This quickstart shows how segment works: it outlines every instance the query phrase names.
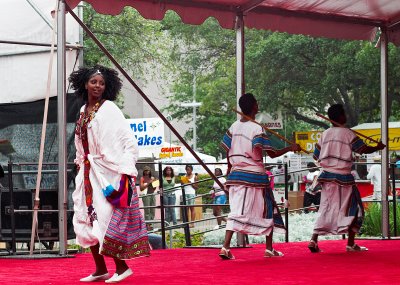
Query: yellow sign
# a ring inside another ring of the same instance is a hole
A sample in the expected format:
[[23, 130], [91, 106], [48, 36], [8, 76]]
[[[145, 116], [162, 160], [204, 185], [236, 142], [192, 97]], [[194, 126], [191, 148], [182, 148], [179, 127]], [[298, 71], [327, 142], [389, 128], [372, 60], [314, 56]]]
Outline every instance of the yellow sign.
[[181, 157], [183, 156], [183, 152], [181, 147], [163, 147], [160, 152], [159, 154], [159, 158], [161, 159], [166, 158], [177, 157]]
[[301, 146], [301, 148], [312, 153], [315, 147], [315, 145], [318, 141], [321, 136], [322, 132], [323, 131], [311, 131], [307, 132], [295, 132], [295, 142]]
[[[310, 131], [308, 132], [295, 132], [295, 142], [301, 146], [304, 149], [308, 151], [313, 152], [315, 145], [318, 141], [323, 131]], [[400, 128], [391, 128], [388, 135], [389, 139], [388, 138], [389, 144], [389, 151], [395, 151], [400, 150]], [[367, 129], [365, 130], [358, 130], [356, 131], [375, 140], [379, 141], [381, 138], [381, 129]], [[361, 138], [367, 145], [371, 145], [373, 146], [377, 144], [369, 140], [362, 137]]]
[[[389, 151], [395, 151], [400, 150], [400, 128], [389, 128], [388, 133], [388, 139]], [[379, 141], [381, 138], [381, 129], [369, 129], [365, 130], [357, 130], [357, 132], [361, 133], [375, 140]], [[368, 140], [369, 139], [362, 138], [364, 142], [368, 145], [375, 145], [377, 144]]]

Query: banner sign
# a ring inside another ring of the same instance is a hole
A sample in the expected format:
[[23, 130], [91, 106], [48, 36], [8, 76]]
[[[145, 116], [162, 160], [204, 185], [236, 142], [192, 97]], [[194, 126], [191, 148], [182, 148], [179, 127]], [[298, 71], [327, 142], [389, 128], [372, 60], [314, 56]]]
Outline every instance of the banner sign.
[[[295, 142], [301, 146], [304, 149], [308, 151], [313, 152], [315, 145], [318, 141], [323, 131], [310, 131], [308, 132], [295, 132]], [[400, 128], [389, 128], [388, 133], [389, 151], [396, 151], [400, 150]], [[358, 132], [375, 140], [379, 141], [381, 138], [381, 129], [366, 129], [358, 130], [357, 128], [357, 132]], [[372, 142], [366, 138], [360, 137], [364, 142], [365, 144], [374, 146], [377, 143]]]
[[183, 151], [183, 147], [179, 146], [174, 146], [176, 147], [165, 147], [161, 148], [159, 155], [159, 158], [162, 159], [168, 158], [183, 157], [184, 155]]
[[[400, 129], [398, 128], [389, 128], [388, 133], [388, 141], [389, 151], [395, 151], [400, 150]], [[357, 130], [357, 132], [362, 133], [362, 134], [371, 138], [378, 141], [381, 140], [381, 129], [366, 129], [364, 130]], [[361, 138], [366, 144], [371, 145], [376, 145], [376, 143], [370, 141], [370, 140], [363, 138]]]
[[159, 118], [143, 118], [141, 119], [127, 119], [130, 126], [134, 133], [138, 143], [139, 148], [152, 148], [163, 145], [164, 139], [164, 122]]
[[256, 119], [256, 121], [261, 122], [259, 123], [265, 124], [266, 127], [270, 129], [283, 129], [282, 117], [282, 113], [281, 110], [277, 110], [276, 112], [270, 113], [266, 113], [264, 112], [257, 114]]
[[322, 132], [323, 131], [311, 131], [307, 132], [295, 132], [295, 142], [301, 146], [301, 148], [307, 150], [305, 151], [313, 152], [316, 144], [321, 136]]

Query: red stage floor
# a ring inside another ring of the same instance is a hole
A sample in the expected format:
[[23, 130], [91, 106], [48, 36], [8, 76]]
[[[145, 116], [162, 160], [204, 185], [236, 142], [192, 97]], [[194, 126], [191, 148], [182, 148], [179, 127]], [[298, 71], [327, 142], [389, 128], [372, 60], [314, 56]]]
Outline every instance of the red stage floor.
[[[324, 251], [315, 255], [309, 252], [306, 242], [286, 243], [275, 244], [275, 248], [284, 252], [285, 257], [268, 259], [263, 258], [263, 245], [255, 245], [250, 248], [233, 249], [236, 260], [222, 260], [217, 256], [219, 249], [185, 249], [159, 250], [153, 251], [151, 257], [128, 261], [135, 274], [119, 284], [207, 284], [227, 284], [231, 285], [242, 284], [287, 284], [400, 284], [400, 240], [359, 240], [358, 244], [369, 247], [369, 252], [345, 252], [345, 240], [335, 241], [320, 241], [320, 248]], [[0, 258], [0, 284], [80, 284], [79, 279], [90, 274], [94, 267], [90, 254], [77, 254], [75, 258], [29, 259]], [[114, 270], [114, 265], [111, 259], [106, 259], [111, 274]]]

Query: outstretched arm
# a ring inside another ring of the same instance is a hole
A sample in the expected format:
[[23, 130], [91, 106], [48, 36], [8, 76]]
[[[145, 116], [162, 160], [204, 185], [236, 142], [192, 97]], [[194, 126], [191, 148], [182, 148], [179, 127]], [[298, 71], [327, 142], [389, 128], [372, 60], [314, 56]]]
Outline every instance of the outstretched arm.
[[362, 153], [369, 154], [383, 149], [387, 146], [385, 145], [381, 142], [379, 142], [376, 146], [372, 147], [373, 146], [367, 146], [364, 148]]
[[289, 146], [282, 149], [277, 150], [273, 150], [267, 149], [266, 152], [267, 153], [269, 157], [273, 158], [278, 157], [290, 151], [292, 151], [296, 152], [301, 150], [300, 146], [297, 144], [293, 144]]

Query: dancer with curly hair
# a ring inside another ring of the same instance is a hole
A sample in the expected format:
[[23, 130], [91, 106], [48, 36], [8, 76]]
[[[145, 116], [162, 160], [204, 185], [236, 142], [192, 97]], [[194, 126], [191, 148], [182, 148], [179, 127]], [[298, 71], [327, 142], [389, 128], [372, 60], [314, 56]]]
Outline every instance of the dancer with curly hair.
[[[144, 220], [139, 210], [138, 196], [134, 185], [137, 174], [135, 164], [138, 158], [138, 147], [133, 132], [124, 117], [121, 111], [113, 102], [116, 98], [122, 86], [121, 80], [115, 70], [99, 65], [90, 68], [84, 67], [72, 73], [69, 79], [77, 97], [81, 97], [85, 103], [81, 109], [79, 118], [76, 124], [75, 135], [76, 157], [75, 162], [79, 170], [76, 179], [76, 189], [73, 194], [74, 208], [74, 216], [73, 221], [77, 243], [85, 248], [90, 248], [96, 267], [95, 272], [79, 281], [86, 282], [91, 282], [103, 280], [107, 283], [116, 283], [132, 275], [132, 271], [124, 260], [149, 255], [148, 237]], [[112, 257], [116, 266], [116, 272], [110, 279], [104, 256]]]

